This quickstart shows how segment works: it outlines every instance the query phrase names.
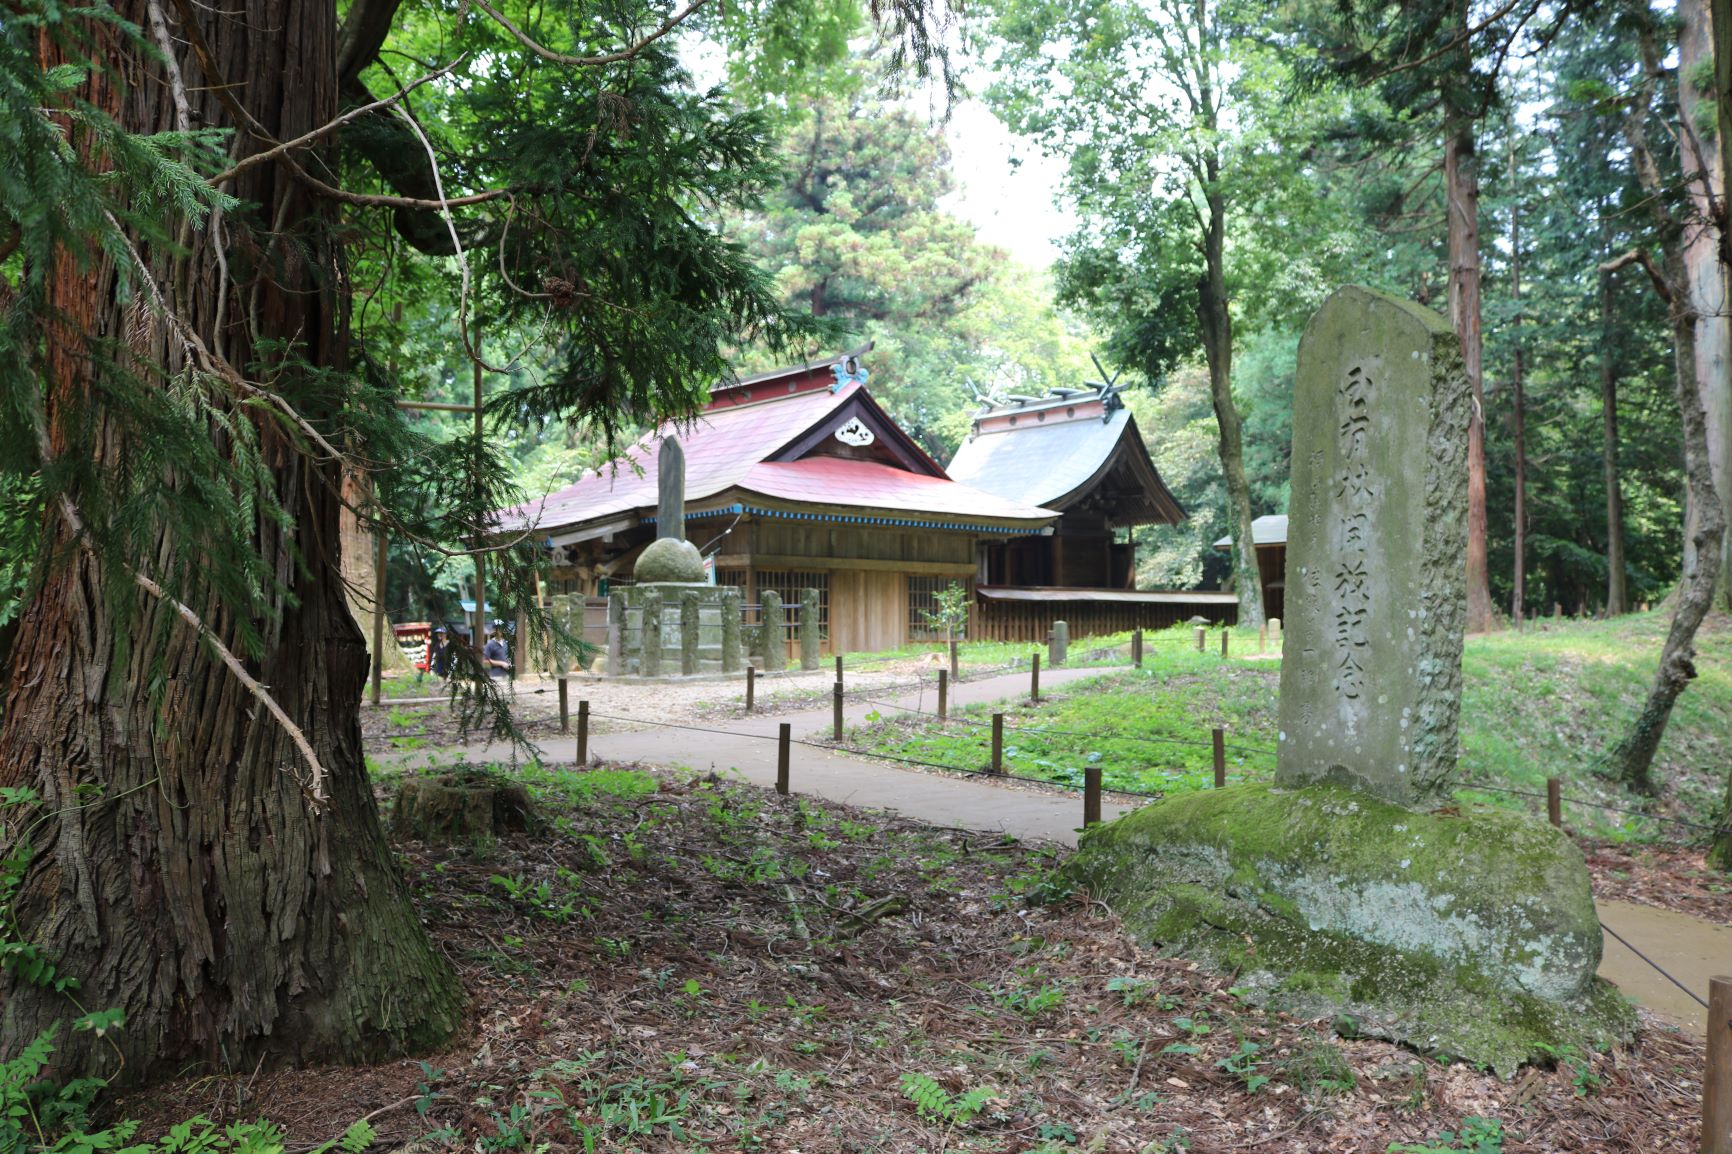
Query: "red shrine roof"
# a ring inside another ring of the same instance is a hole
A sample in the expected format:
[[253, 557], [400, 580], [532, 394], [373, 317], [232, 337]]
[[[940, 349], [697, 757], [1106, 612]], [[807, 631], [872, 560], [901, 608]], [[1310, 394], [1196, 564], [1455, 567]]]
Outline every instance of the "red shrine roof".
[[747, 378], [713, 389], [707, 408], [685, 426], [667, 423], [629, 447], [619, 459], [542, 498], [498, 513], [499, 528], [506, 531], [536, 530], [561, 545], [654, 520], [658, 499], [657, 470], [663, 436], [677, 435], [685, 454], [687, 516], [750, 511], [771, 516], [1033, 533], [1058, 517], [1051, 509], [994, 495], [956, 482], [879, 408], [853, 369], [858, 353]]

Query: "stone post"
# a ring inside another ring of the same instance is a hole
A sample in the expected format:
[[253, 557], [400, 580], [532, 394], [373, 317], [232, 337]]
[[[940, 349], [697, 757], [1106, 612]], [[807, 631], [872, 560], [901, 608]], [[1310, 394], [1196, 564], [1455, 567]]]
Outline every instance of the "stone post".
[[802, 670], [809, 671], [817, 669], [820, 661], [821, 638], [820, 633], [820, 591], [814, 588], [802, 589], [799, 628], [800, 665]]
[[1068, 652], [1068, 623], [1062, 620], [1053, 622], [1049, 638], [1048, 666], [1054, 668], [1061, 667], [1066, 663]]
[[726, 588], [722, 591], [721, 616], [722, 640], [722, 670], [726, 673], [738, 672], [742, 666], [741, 641], [741, 595], [737, 588]]
[[1271, 643], [1277, 645], [1281, 644], [1282, 632], [1282, 620], [1278, 617], [1271, 617], [1267, 619], [1268, 636]]
[[645, 677], [657, 677], [661, 675], [662, 633], [662, 597], [660, 591], [654, 588], [645, 590], [642, 596], [642, 623], [639, 674]]
[[1300, 344], [1293, 410], [1292, 478], [1287, 565], [1287, 627], [1294, 634], [1281, 670], [1277, 782], [1291, 786], [1327, 781], [1359, 789], [1400, 805], [1420, 808], [1445, 795], [1455, 768], [1465, 607], [1466, 462], [1469, 396], [1458, 339], [1447, 321], [1427, 309], [1379, 292], [1352, 286], [1336, 291], [1311, 320]]
[[624, 593], [618, 590], [610, 591], [607, 605], [606, 670], [609, 677], [626, 675], [624, 653], [624, 641], [626, 606]]
[[681, 670], [682, 675], [693, 675], [699, 671], [700, 610], [698, 594], [694, 591], [686, 591], [681, 594], [679, 635]]
[[775, 590], [765, 590], [761, 595], [761, 640], [764, 668], [768, 672], [782, 671], [786, 665], [785, 618], [781, 597]]

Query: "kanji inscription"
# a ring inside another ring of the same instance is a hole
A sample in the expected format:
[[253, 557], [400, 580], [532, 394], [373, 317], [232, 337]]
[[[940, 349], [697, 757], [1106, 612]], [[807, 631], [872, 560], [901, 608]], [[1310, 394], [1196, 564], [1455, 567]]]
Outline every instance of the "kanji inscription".
[[1466, 389], [1454, 333], [1443, 319], [1415, 305], [1369, 290], [1348, 287], [1335, 293], [1313, 319], [1301, 343], [1293, 412], [1292, 492], [1297, 506], [1289, 520], [1285, 657], [1281, 688], [1278, 779], [1293, 784], [1332, 779], [1408, 805], [1438, 795], [1453, 769], [1458, 711], [1464, 579]]

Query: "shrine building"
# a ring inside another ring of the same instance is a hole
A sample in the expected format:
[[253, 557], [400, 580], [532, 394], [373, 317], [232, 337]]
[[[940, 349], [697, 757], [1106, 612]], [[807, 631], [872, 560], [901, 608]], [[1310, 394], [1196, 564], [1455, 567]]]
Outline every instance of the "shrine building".
[[[1029, 409], [1031, 427], [1072, 425], [1071, 433], [1044, 440], [1002, 436], [1020, 417], [983, 414], [971, 439], [946, 471], [873, 400], [861, 360], [870, 345], [838, 356], [717, 384], [702, 412], [685, 424], [668, 423], [636, 442], [617, 460], [540, 499], [500, 513], [500, 529], [533, 529], [555, 556], [551, 594], [586, 598], [594, 617], [608, 586], [629, 581], [637, 556], [656, 536], [658, 460], [663, 437], [677, 435], [685, 454], [685, 537], [697, 547], [716, 583], [739, 587], [748, 606], [772, 588], [792, 607], [806, 588], [818, 588], [825, 646], [832, 652], [876, 651], [938, 637], [926, 616], [937, 608], [936, 595], [954, 581], [973, 593], [969, 636], [1023, 639], [1045, 631], [1029, 605], [1051, 600], [1052, 586], [1071, 585], [1135, 597], [1132, 548], [1113, 533], [1133, 523], [1171, 523], [1185, 516], [1158, 477], [1127, 413], [1110, 390], [1088, 390]], [[1167, 602], [1162, 623], [1185, 619], [1197, 606]], [[1020, 471], [1013, 460], [995, 450], [1027, 443], [1029, 455]], [[1017, 472], [1044, 475], [1042, 484], [1009, 484]], [[1072, 635], [1100, 632], [1078, 617]], [[1111, 620], [1131, 620], [1123, 605], [1112, 604]], [[1075, 614], [1086, 606], [1060, 599]]]

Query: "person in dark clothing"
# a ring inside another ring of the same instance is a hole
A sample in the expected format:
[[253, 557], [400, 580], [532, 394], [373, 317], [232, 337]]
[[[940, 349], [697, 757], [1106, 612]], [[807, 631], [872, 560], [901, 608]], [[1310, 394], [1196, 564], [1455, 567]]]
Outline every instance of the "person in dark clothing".
[[510, 650], [504, 637], [503, 622], [496, 620], [493, 624], [491, 634], [483, 650], [483, 664], [491, 678], [497, 679], [509, 676], [511, 671]]
[[426, 668], [440, 678], [447, 678], [450, 672], [452, 656], [452, 647], [447, 629], [441, 625], [435, 629], [429, 639], [426, 657]]

